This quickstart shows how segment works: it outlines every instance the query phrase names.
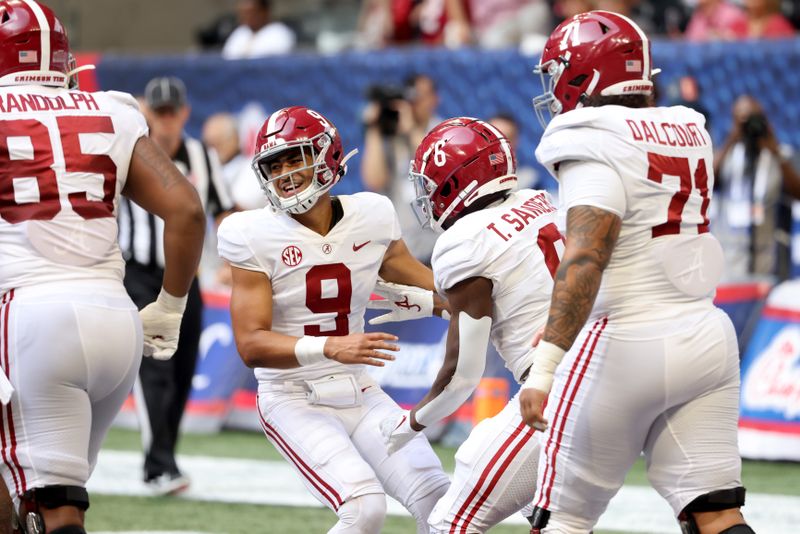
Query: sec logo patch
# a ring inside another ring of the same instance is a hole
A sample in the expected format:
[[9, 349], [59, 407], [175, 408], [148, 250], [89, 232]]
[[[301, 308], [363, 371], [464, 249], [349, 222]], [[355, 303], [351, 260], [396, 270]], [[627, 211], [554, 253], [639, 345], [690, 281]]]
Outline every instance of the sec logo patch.
[[291, 245], [286, 247], [283, 251], [281, 255], [282, 260], [285, 265], [292, 267], [299, 265], [302, 260], [302, 253], [299, 248], [293, 245]]

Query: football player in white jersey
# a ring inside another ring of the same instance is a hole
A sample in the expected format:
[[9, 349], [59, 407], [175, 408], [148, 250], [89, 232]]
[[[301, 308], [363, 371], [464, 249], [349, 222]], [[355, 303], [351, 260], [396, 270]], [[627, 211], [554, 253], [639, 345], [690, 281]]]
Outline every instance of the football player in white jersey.
[[[556, 224], [556, 210], [545, 191], [517, 190], [515, 157], [507, 139], [493, 126], [477, 119], [461, 117], [447, 120], [434, 128], [418, 146], [411, 170], [417, 196], [414, 207], [424, 225], [443, 232], [435, 244], [432, 260], [436, 289], [448, 298], [452, 315], [448, 332], [445, 360], [429, 393], [410, 411], [382, 423], [390, 454], [400, 449], [420, 431], [454, 412], [472, 393], [483, 375], [489, 338], [518, 382], [523, 382], [531, 365], [531, 341], [545, 322], [555, 273], [564, 244]], [[535, 487], [539, 440], [521, 418], [518, 400], [514, 397], [499, 414], [478, 424], [456, 453], [454, 481], [429, 518], [431, 533], [467, 532], [482, 533], [531, 502]]]
[[[175, 350], [185, 297], [200, 257], [205, 225], [202, 207], [194, 188], [147, 136], [147, 125], [131, 95], [113, 92], [88, 93], [67, 88], [74, 73], [65, 28], [50, 9], [32, 0], [1, 0], [0, 5], [0, 258], [0, 402], [0, 439], [3, 478], [16, 506], [20, 531], [30, 533], [84, 534], [84, 514], [89, 504], [85, 484], [92, 471], [104, 436], [134, 383], [142, 352], [160, 358], [169, 358]], [[168, 256], [162, 290], [157, 300], [139, 313], [123, 287], [124, 264], [117, 242], [116, 210], [122, 193], [165, 220], [164, 248]]]
[[651, 484], [670, 504], [685, 534], [752, 534], [739, 511], [745, 500], [737, 442], [739, 362], [736, 338], [730, 319], [711, 301], [723, 267], [721, 246], [708, 231], [708, 208], [713, 188], [713, 151], [703, 115], [685, 107], [652, 107], [652, 74], [650, 42], [631, 20], [612, 12], [597, 11], [575, 15], [560, 25], [548, 39], [538, 69], [543, 75], [545, 94], [533, 100], [537, 112], [553, 114], [535, 154], [559, 182], [560, 207], [566, 210], [566, 249], [558, 269], [544, 338], [535, 349], [532, 368], [520, 398], [523, 418], [533, 426], [544, 430], [531, 532], [588, 533], [622, 484], [627, 471], [643, 451]]
[[389, 198], [371, 193], [332, 197], [329, 190], [347, 172], [341, 139], [334, 125], [314, 110], [298, 106], [278, 110], [269, 117], [258, 134], [253, 167], [270, 204], [266, 208], [237, 213], [225, 219], [218, 230], [219, 254], [231, 263], [233, 283], [231, 310], [235, 338], [241, 357], [259, 379], [258, 410], [265, 435], [295, 469], [310, 492], [340, 517], [329, 533], [380, 533], [386, 510], [386, 493], [401, 502], [416, 518], [419, 533], [427, 532], [427, 516], [450, 482], [426, 439], [421, 435], [400, 454], [387, 456], [378, 423], [402, 410], [365, 372], [365, 365], [381, 366], [394, 357], [382, 351], [397, 351], [396, 337], [385, 333], [363, 333], [364, 312], [379, 276], [387, 282], [417, 287], [388, 286], [395, 308], [384, 319], [441, 315], [442, 299], [434, 301], [432, 272], [411, 256], [401, 238], [397, 217]]

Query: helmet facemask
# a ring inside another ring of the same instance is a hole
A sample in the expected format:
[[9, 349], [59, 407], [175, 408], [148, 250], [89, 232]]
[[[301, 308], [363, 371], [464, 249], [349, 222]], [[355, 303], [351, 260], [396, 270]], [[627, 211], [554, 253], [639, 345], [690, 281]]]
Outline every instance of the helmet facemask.
[[555, 87], [564, 71], [566, 67], [565, 61], [560, 63], [555, 60], [551, 60], [545, 63], [537, 65], [534, 69], [534, 74], [538, 74], [541, 80], [543, 91], [541, 95], [537, 96], [532, 99], [533, 107], [538, 120], [543, 127], [546, 127], [550, 120], [561, 112], [562, 108], [561, 104], [556, 98], [554, 93]]
[[415, 194], [415, 198], [411, 203], [412, 210], [422, 228], [430, 228], [438, 231], [442, 230], [434, 216], [431, 200], [431, 196], [437, 188], [436, 182], [422, 173], [416, 171], [414, 159], [410, 163], [409, 176], [409, 180], [413, 182]]
[[[305, 139], [277, 144], [269, 149], [258, 154], [253, 161], [252, 167], [271, 205], [278, 210], [294, 214], [305, 213], [315, 205], [318, 198], [328, 191], [336, 181], [332, 171], [325, 162], [326, 153], [330, 146], [330, 136], [326, 133], [321, 133], [310, 139]], [[270, 167], [270, 163], [290, 150], [297, 150], [304, 165], [273, 177]], [[310, 183], [303, 189], [298, 189], [297, 177], [309, 168], [312, 172]], [[278, 193], [288, 178], [289, 190]]]

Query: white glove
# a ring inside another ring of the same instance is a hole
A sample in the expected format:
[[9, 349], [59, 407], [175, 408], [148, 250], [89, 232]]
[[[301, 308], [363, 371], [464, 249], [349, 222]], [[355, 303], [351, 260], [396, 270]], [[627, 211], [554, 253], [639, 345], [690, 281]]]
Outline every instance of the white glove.
[[389, 312], [369, 320], [368, 324], [373, 325], [429, 317], [433, 315], [434, 304], [432, 291], [417, 287], [387, 282], [378, 279], [374, 292], [385, 300], [370, 300], [366, 308], [390, 310]]
[[181, 322], [186, 303], [188, 297], [173, 297], [162, 288], [157, 299], [139, 312], [142, 323], [144, 342], [143, 355], [159, 360], [166, 360], [172, 357], [177, 348]]
[[381, 432], [384, 437], [384, 442], [387, 447], [387, 454], [391, 455], [399, 450], [415, 437], [419, 432], [410, 427], [411, 416], [409, 411], [404, 411], [397, 415], [385, 418], [381, 423]]

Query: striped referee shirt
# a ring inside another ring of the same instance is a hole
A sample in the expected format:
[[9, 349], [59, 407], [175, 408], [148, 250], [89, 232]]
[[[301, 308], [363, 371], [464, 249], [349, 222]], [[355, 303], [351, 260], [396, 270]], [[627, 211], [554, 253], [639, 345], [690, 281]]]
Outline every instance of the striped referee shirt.
[[[164, 221], [160, 218], [151, 214], [125, 197], [121, 197], [119, 213], [119, 243], [125, 261], [137, 263], [147, 267], [163, 269], [165, 264], [163, 244]], [[233, 205], [223, 179], [220, 164], [215, 152], [206, 148], [200, 141], [189, 137], [185, 137], [172, 161], [197, 189], [206, 214], [214, 217], [227, 210], [231, 209]]]

